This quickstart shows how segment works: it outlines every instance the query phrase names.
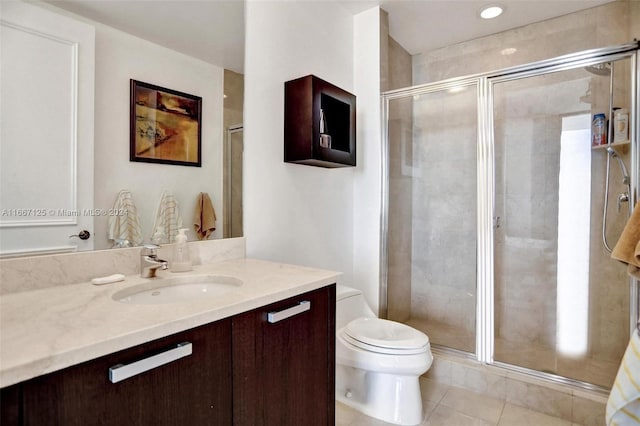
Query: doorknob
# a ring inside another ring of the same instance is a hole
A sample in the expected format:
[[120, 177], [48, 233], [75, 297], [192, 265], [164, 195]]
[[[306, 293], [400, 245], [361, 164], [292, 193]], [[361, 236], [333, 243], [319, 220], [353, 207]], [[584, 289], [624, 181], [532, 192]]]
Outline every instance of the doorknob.
[[68, 237], [71, 238], [76, 237], [82, 240], [86, 240], [90, 238], [91, 235], [89, 231], [85, 230], [81, 230], [78, 235], [72, 235]]

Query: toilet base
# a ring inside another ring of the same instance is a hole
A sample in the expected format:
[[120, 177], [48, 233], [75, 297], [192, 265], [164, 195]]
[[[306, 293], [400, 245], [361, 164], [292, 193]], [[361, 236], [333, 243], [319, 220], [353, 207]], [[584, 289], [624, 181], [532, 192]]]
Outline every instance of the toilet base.
[[422, 421], [422, 404], [419, 381], [419, 376], [411, 375], [398, 375], [372, 372], [336, 364], [336, 399], [341, 402], [369, 416], [391, 423], [401, 425], [419, 425]]

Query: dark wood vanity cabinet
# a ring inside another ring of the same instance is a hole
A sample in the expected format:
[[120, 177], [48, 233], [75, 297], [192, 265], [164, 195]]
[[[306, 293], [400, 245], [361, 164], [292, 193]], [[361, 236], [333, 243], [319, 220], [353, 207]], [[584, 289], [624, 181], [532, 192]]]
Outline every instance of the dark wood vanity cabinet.
[[233, 358], [234, 424], [244, 426], [325, 426], [334, 424], [335, 410], [334, 380], [335, 368], [335, 285], [327, 287], [269, 305], [233, 318]]
[[[0, 390], [1, 426], [27, 425], [128, 426], [165, 425], [169, 426], [230, 425], [244, 426], [255, 425], [334, 425], [335, 284], [308, 293], [242, 314], [156, 340], [29, 380]], [[109, 369], [121, 365], [131, 365], [184, 348], [189, 342], [191, 354], [115, 383], [111, 382]], [[269, 323], [270, 317], [280, 320]], [[293, 312], [290, 317], [279, 319]]]
[[20, 401], [21, 397], [21, 384], [10, 386], [0, 389], [0, 425], [5, 426], [12, 426], [21, 424], [21, 405]]
[[[231, 319], [226, 319], [160, 339], [33, 379], [23, 383], [23, 425], [167, 425], [231, 425], [232, 407], [231, 344]], [[119, 364], [130, 364], [167, 351], [184, 342], [192, 343], [192, 354], [116, 383], [111, 383], [108, 372], [110, 368]]]

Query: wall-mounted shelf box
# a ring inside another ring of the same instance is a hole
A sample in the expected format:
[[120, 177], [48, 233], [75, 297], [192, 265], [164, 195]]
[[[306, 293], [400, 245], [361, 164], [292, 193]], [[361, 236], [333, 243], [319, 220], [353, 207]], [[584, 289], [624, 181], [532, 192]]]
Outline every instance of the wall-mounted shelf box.
[[330, 168], [356, 166], [356, 97], [352, 94], [312, 75], [285, 82], [284, 157], [284, 161], [301, 164]]

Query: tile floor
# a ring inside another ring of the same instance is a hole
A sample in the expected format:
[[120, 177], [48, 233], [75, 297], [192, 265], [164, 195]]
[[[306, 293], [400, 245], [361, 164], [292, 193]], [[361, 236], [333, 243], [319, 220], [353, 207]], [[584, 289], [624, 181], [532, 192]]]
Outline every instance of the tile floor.
[[[447, 385], [427, 379], [421, 378], [424, 417], [423, 426], [487, 426], [491, 425], [498, 426], [581, 426], [577, 423], [572, 423], [568, 421], [509, 403], [502, 399], [493, 398], [486, 395]], [[343, 404], [336, 402], [336, 426], [377, 426], [390, 425], [388, 423], [369, 417]]]

